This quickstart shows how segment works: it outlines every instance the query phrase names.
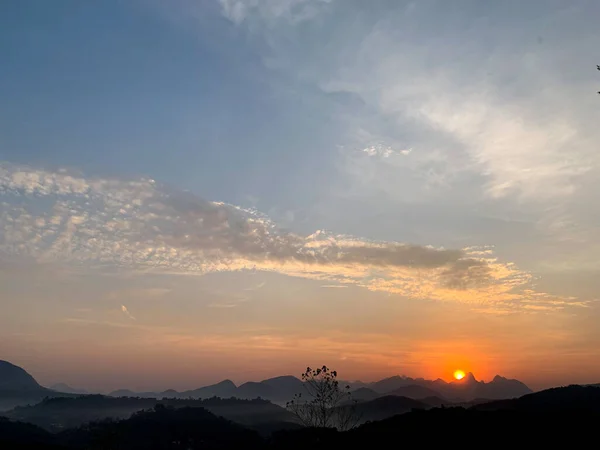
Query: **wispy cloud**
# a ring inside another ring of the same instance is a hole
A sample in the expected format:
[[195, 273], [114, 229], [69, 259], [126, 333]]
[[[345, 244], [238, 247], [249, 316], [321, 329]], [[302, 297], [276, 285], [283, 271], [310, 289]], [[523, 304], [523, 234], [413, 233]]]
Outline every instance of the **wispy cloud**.
[[130, 319], [132, 320], [136, 320], [136, 318], [130, 313], [128, 309], [125, 305], [121, 305], [121, 309], [124, 314]]
[[540, 305], [552, 300], [554, 309], [568, 306], [571, 301], [528, 290], [532, 276], [511, 264], [499, 261], [488, 248], [447, 249], [393, 242], [380, 242], [322, 231], [305, 236], [282, 230], [267, 217], [257, 212], [218, 202], [205, 201], [189, 193], [170, 190], [150, 179], [124, 180], [91, 178], [18, 166], [0, 166], [0, 193], [4, 199], [0, 209], [0, 254], [2, 258], [27, 259], [42, 263], [64, 263], [100, 269], [111, 268], [200, 275], [212, 272], [248, 269], [278, 272], [287, 275], [355, 285], [410, 297], [486, 304], [509, 303], [516, 306], [528, 299]]
[[267, 21], [283, 19], [290, 23], [297, 23], [315, 16], [319, 11], [322, 8], [333, 0], [219, 0], [224, 15], [234, 23], [239, 24], [254, 16]]
[[[594, 54], [599, 35], [593, 21], [599, 9], [594, 3], [549, 6], [541, 0], [529, 1], [518, 21], [509, 2], [481, 7], [470, 1], [458, 10], [443, 0], [372, 5], [359, 2], [332, 2], [319, 9], [332, 14], [316, 16], [301, 30], [272, 23], [286, 23], [282, 14], [255, 13], [255, 23], [231, 19], [239, 26], [264, 33], [264, 64], [301, 90], [307, 86], [322, 93], [322, 98], [339, 100], [338, 144], [346, 150], [340, 153], [340, 196], [378, 201], [384, 194], [388, 202], [404, 203], [431, 202], [431, 208], [450, 205], [472, 214], [474, 201], [482, 214], [524, 216], [543, 234], [561, 241], [598, 241], [589, 206], [599, 188], [600, 159], [596, 150], [600, 132], [593, 118], [597, 112], [597, 70], [588, 55]], [[233, 0], [222, 4], [254, 3], [253, 8], [268, 8], [269, 2], [237, 2]], [[320, 2], [291, 2], [281, 4], [313, 5]], [[590, 266], [597, 252], [595, 248], [587, 257]], [[352, 99], [352, 108], [346, 108], [346, 99]]]

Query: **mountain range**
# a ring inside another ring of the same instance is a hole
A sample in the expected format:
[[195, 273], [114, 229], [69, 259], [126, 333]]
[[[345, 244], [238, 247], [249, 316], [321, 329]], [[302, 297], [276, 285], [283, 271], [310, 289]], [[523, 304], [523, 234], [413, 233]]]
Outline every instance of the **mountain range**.
[[[353, 394], [353, 398], [360, 402], [370, 401], [386, 396], [406, 397], [415, 400], [427, 399], [435, 404], [468, 402], [478, 399], [494, 400], [515, 398], [532, 392], [526, 385], [519, 381], [498, 376], [488, 383], [476, 380], [470, 372], [463, 379], [448, 383], [441, 379], [429, 380], [399, 376], [390, 377], [373, 383], [351, 382], [341, 382], [342, 385], [350, 384]], [[136, 392], [124, 389], [114, 391], [107, 395], [115, 397], [130, 397], [190, 399], [204, 399], [213, 397], [247, 399], [261, 398], [277, 404], [283, 404], [292, 399], [295, 394], [304, 392], [303, 382], [294, 376], [289, 375], [271, 378], [257, 382], [247, 382], [238, 386], [230, 380], [224, 380], [215, 384], [185, 391], [168, 390], [160, 392]], [[85, 395], [86, 391], [72, 388], [65, 384], [56, 384], [49, 389], [39, 385], [35, 379], [23, 369], [5, 361], [0, 361], [0, 409], [6, 409], [21, 404], [30, 404], [38, 401], [45, 397], [70, 396]]]
[[417, 442], [431, 446], [473, 448], [484, 446], [493, 438], [495, 446], [533, 448], [559, 447], [570, 448], [587, 448], [595, 441], [597, 433], [592, 424], [600, 420], [600, 388], [574, 385], [537, 392], [515, 399], [495, 401], [468, 407], [428, 408], [418, 401], [399, 396], [385, 396], [357, 405], [361, 420], [359, 426], [347, 432], [339, 432], [332, 428], [306, 428], [292, 421], [289, 412], [264, 400], [213, 399], [203, 400], [163, 400], [136, 398], [118, 398], [95, 395], [48, 399], [34, 406], [17, 408], [0, 418], [0, 449], [88, 450], [112, 448], [119, 449], [226, 449], [231, 448], [283, 450], [386, 447], [391, 442]]

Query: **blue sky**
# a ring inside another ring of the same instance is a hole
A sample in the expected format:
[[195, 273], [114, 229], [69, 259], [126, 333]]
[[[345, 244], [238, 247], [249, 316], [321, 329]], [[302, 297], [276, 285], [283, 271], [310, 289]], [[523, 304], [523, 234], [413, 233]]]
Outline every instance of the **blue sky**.
[[[68, 380], [37, 354], [42, 346], [69, 367], [84, 357], [76, 351], [61, 352], [61, 343], [78, 339], [97, 349], [97, 358], [110, 362], [111, 346], [99, 343], [116, 328], [126, 335], [122, 358], [138, 353], [144, 361], [166, 356], [170, 343], [201, 358], [215, 342], [229, 343], [219, 368], [205, 374], [173, 359], [176, 374], [150, 380], [143, 388], [182, 386], [242, 370], [240, 352], [252, 352], [265, 366], [245, 361], [258, 377], [304, 367], [311, 354], [332, 358], [355, 378], [402, 372], [440, 377], [461, 365], [492, 377], [497, 372], [526, 378], [542, 386], [600, 370], [592, 364], [600, 338], [593, 325], [597, 319], [599, 213], [595, 200], [600, 184], [597, 50], [599, 5], [593, 1], [477, 1], [229, 0], [123, 1], [83, 2], [4, 1], [0, 9], [0, 274], [8, 287], [5, 294], [4, 353], [37, 369], [46, 380], [112, 386], [109, 372], [80, 372]], [[320, 342], [302, 340], [302, 326], [328, 329]], [[276, 363], [268, 351], [291, 353], [299, 354]], [[139, 361], [131, 361], [130, 380], [139, 382]], [[337, 313], [342, 297], [352, 305], [347, 313]], [[521, 356], [512, 360], [506, 349], [517, 346]], [[424, 329], [414, 329], [413, 317], [419, 317]], [[295, 331], [293, 317], [306, 318]], [[195, 330], [190, 316], [204, 326]]]

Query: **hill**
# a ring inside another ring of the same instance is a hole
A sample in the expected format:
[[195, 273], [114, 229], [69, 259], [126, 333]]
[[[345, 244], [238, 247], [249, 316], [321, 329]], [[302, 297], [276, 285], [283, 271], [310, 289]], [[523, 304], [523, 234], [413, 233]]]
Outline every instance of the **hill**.
[[382, 395], [371, 389], [365, 387], [361, 387], [352, 391], [351, 392], [351, 399], [360, 402], [370, 401], [376, 399]]
[[43, 389], [32, 376], [23, 369], [6, 361], [0, 360], [0, 391], [30, 391], [43, 390]]
[[427, 409], [430, 407], [422, 402], [405, 397], [392, 396], [385, 396], [366, 402], [356, 404], [356, 412], [360, 418], [359, 423], [364, 423], [370, 421], [376, 421], [391, 417], [395, 415], [406, 413], [415, 409]]
[[95, 450], [108, 448], [128, 450], [145, 449], [233, 449], [242, 448], [251, 450], [263, 447], [264, 441], [257, 432], [216, 416], [205, 409], [187, 407], [174, 409], [158, 405], [152, 410], [138, 412], [128, 419], [119, 421], [108, 421], [93, 423], [77, 429], [65, 431], [59, 435], [61, 442], [72, 448]]
[[67, 393], [71, 394], [82, 395], [89, 394], [88, 390], [74, 388], [64, 383], [58, 383], [49, 387], [51, 390], [62, 393]]
[[600, 414], [600, 389], [596, 387], [587, 386], [571, 385], [573, 386], [554, 388], [531, 394], [515, 399], [495, 401], [474, 405], [469, 409], [479, 411], [516, 411], [528, 413], [563, 413], [568, 412], [579, 413]]
[[42, 450], [54, 450], [65, 449], [59, 443], [57, 438], [48, 432], [32, 424], [12, 421], [4, 417], [0, 417], [0, 448], [4, 449], [17, 450], [33, 449]]
[[192, 390], [182, 392], [171, 395], [173, 391], [167, 391], [163, 393], [163, 396], [179, 398], [186, 398], [201, 399], [215, 397], [229, 398], [235, 396], [237, 388], [235, 384], [230, 380], [223, 380], [221, 382], [211, 385]]
[[[434, 446], [472, 448], [492, 445], [501, 447], [534, 448], [587, 448], [596, 441], [596, 428], [592, 425], [600, 421], [600, 389], [593, 387], [570, 386], [543, 391], [512, 400], [496, 401], [470, 407], [423, 408], [423, 403], [403, 397], [386, 396], [357, 405], [365, 416], [362, 425], [347, 432], [338, 432], [334, 429], [299, 428], [293, 424], [281, 426], [276, 422], [260, 424], [253, 430], [215, 415], [207, 409], [212, 405], [269, 403], [262, 400], [215, 399], [203, 400], [170, 399], [171, 404], [158, 404], [123, 420], [105, 420], [51, 434], [33, 425], [0, 418], [0, 448], [15, 449], [127, 449], [224, 449], [237, 448], [275, 450], [351, 448], [386, 448], [390, 442], [407, 443], [417, 442], [424, 447]], [[98, 396], [98, 400], [114, 403], [131, 399], [117, 399]], [[47, 402], [70, 404], [71, 399], [56, 399]], [[132, 399], [147, 404], [151, 399]], [[376, 418], [394, 414], [380, 421]], [[76, 399], [80, 402], [95, 396]]]
[[6, 361], [0, 361], [0, 411], [6, 411], [18, 405], [34, 404], [46, 397], [51, 397], [61, 395], [72, 395], [59, 393], [41, 386], [33, 377], [23, 369]]
[[137, 397], [156, 398], [205, 399], [214, 397], [248, 399], [260, 398], [269, 400], [275, 403], [284, 405], [287, 401], [291, 400], [296, 393], [304, 392], [302, 381], [295, 377], [291, 376], [280, 376], [257, 382], [247, 382], [237, 387], [231, 380], [224, 380], [218, 383], [191, 390], [179, 392], [171, 389], [163, 392], [136, 392], [126, 389], [122, 389], [111, 392], [109, 395], [113, 397]]
[[429, 397], [435, 397], [442, 398], [441, 394], [434, 390], [423, 386], [417, 385], [411, 385], [407, 386], [404, 386], [394, 390], [387, 393], [387, 395], [392, 395], [405, 397], [413, 399], [418, 400]]
[[90, 395], [73, 398], [48, 398], [36, 405], [18, 407], [4, 414], [14, 420], [32, 423], [45, 429], [54, 432], [69, 428], [77, 427], [87, 422], [109, 419], [124, 419], [141, 410], [150, 409], [160, 405], [173, 408], [194, 407], [201, 407], [215, 414], [244, 425], [255, 426], [276, 422], [282, 423], [295, 421], [295, 417], [286, 410], [265, 400], [255, 400], [225, 399], [215, 398], [199, 400], [189, 399], [167, 399], [159, 400], [152, 398], [130, 397], [122, 397], [116, 398], [99, 395]]

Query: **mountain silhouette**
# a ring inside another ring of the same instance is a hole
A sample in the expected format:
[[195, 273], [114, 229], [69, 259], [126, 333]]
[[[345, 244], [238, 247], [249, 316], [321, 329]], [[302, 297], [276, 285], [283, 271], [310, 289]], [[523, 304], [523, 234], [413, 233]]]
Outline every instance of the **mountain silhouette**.
[[89, 392], [84, 389], [80, 389], [74, 388], [64, 383], [58, 383], [49, 387], [51, 390], [63, 393], [78, 394], [89, 394]]
[[[497, 376], [490, 382], [477, 381], [472, 373], [468, 373], [463, 379], [448, 383], [440, 379], [430, 380], [400, 376], [389, 377], [373, 383], [354, 382], [352, 385], [359, 388], [353, 391], [354, 398], [359, 401], [370, 401], [383, 396], [392, 395], [414, 399], [435, 398], [454, 403], [466, 403], [478, 399], [487, 399], [491, 400], [515, 398], [533, 392], [520, 381]], [[237, 386], [230, 380], [224, 380], [218, 383], [182, 392], [171, 389], [161, 392], [137, 392], [126, 389], [116, 390], [107, 395], [114, 397], [125, 397], [199, 399], [205, 399], [213, 397], [248, 399], [262, 398], [283, 406], [298, 393], [306, 394], [303, 382], [294, 376], [287, 375], [266, 379], [258, 382], [250, 381]], [[10, 409], [15, 406], [36, 403], [45, 397], [70, 396], [86, 394], [83, 390], [74, 389], [65, 384], [54, 385], [52, 390], [40, 386], [34, 378], [23, 369], [5, 361], [0, 361], [0, 410]], [[347, 382], [339, 382], [343, 387]]]
[[365, 387], [361, 387], [352, 391], [351, 392], [351, 399], [357, 401], [361, 402], [370, 401], [375, 399], [381, 397], [381, 395], [373, 390]]
[[[227, 379], [215, 384], [206, 386], [200, 388], [179, 393], [176, 397], [181, 398], [189, 398], [200, 399], [214, 397], [218, 397], [227, 398], [235, 396], [235, 393], [237, 389], [236, 385], [230, 380]], [[168, 397], [167, 392], [163, 392], [163, 397]]]
[[418, 385], [411, 385], [407, 386], [404, 386], [394, 390], [387, 393], [387, 395], [392, 395], [405, 397], [417, 400], [423, 399], [429, 397], [442, 397], [442, 395], [436, 391], [430, 388], [424, 386]]
[[360, 423], [385, 419], [396, 415], [405, 413], [415, 409], [427, 409], [430, 407], [422, 402], [405, 397], [390, 395], [380, 397], [371, 401], [360, 403], [356, 405], [356, 412], [360, 418]]
[[4, 411], [12, 408], [15, 406], [25, 404], [33, 404], [38, 402], [46, 396], [54, 394], [54, 392], [39, 385], [33, 377], [23, 369], [6, 361], [0, 361], [0, 411]]
[[73, 394], [69, 393], [57, 392], [42, 386], [26, 371], [22, 368], [6, 361], [0, 360], [0, 411], [5, 411], [20, 405], [34, 404], [40, 402], [44, 397], [72, 396]]
[[154, 398], [159, 398], [162, 396], [158, 393], [154, 392], [137, 392], [127, 389], [120, 389], [110, 392], [108, 395], [112, 397], [131, 397]]
[[5, 361], [0, 360], [0, 391], [29, 391], [44, 390], [44, 388], [38, 384], [34, 378], [22, 368]]
[[[476, 380], [472, 373], [467, 373], [463, 379], [448, 383], [441, 379], [433, 380], [400, 376], [389, 377], [373, 383], [367, 383], [357, 382], [351, 383], [354, 388], [353, 393], [359, 401], [371, 400], [384, 395], [394, 395], [417, 399], [429, 397], [436, 397], [458, 403], [471, 401], [475, 399], [487, 399], [492, 400], [518, 397], [532, 392], [526, 385], [517, 380], [513, 380], [498, 376], [488, 383]], [[271, 378], [258, 382], [250, 381], [237, 386], [230, 380], [192, 390], [180, 392], [173, 390], [168, 390], [160, 393], [148, 392], [139, 393], [128, 390], [113, 391], [108, 395], [129, 397], [133, 396], [157, 398], [192, 398], [196, 399], [209, 398], [215, 396], [226, 398], [233, 397], [244, 399], [263, 398], [279, 404], [283, 404], [292, 399], [295, 394], [300, 393], [306, 394], [302, 381], [295, 377], [290, 375]], [[341, 385], [347, 385], [342, 380]]]
[[3, 413], [8, 418], [24, 422], [30, 422], [47, 430], [55, 432], [68, 428], [80, 426], [87, 422], [98, 421], [109, 419], [126, 419], [138, 411], [151, 409], [159, 405], [172, 408], [195, 407], [201, 407], [216, 415], [250, 427], [261, 426], [265, 424], [280, 424], [289, 423], [294, 424], [297, 420], [289, 411], [266, 400], [242, 400], [233, 398], [223, 399], [215, 397], [208, 399], [162, 399], [135, 397], [111, 397], [98, 394], [65, 398], [47, 398], [34, 405], [18, 407]]
[[258, 382], [250, 381], [237, 386], [230, 380], [224, 380], [218, 383], [190, 390], [180, 392], [172, 389], [161, 392], [136, 392], [126, 389], [122, 389], [111, 392], [109, 395], [113, 397], [129, 397], [162, 398], [180, 398], [205, 399], [213, 397], [248, 399], [263, 398], [280, 404], [284, 404], [288, 401], [292, 399], [295, 394], [304, 392], [303, 382], [296, 377], [287, 375], [271, 378]]
[[600, 388], [591, 386], [570, 385], [572, 386], [554, 388], [530, 394], [514, 399], [502, 400], [484, 403], [473, 406], [471, 409], [479, 411], [517, 411], [529, 413], [573, 412], [580, 413], [600, 414]]
[[401, 376], [393, 376], [368, 385], [369, 388], [381, 394], [387, 394], [408, 388], [410, 386], [418, 386], [432, 390], [427, 396], [436, 396], [445, 398], [454, 402], [464, 402], [473, 400], [479, 398], [483, 398], [492, 400], [499, 399], [513, 398], [528, 394], [532, 392], [525, 384], [517, 380], [509, 379], [496, 375], [493, 380], [487, 383], [482, 381], [478, 381], [472, 373], [467, 373], [463, 379], [448, 383], [443, 380], [439, 379], [431, 381], [420, 378], [413, 379], [413, 378]]

